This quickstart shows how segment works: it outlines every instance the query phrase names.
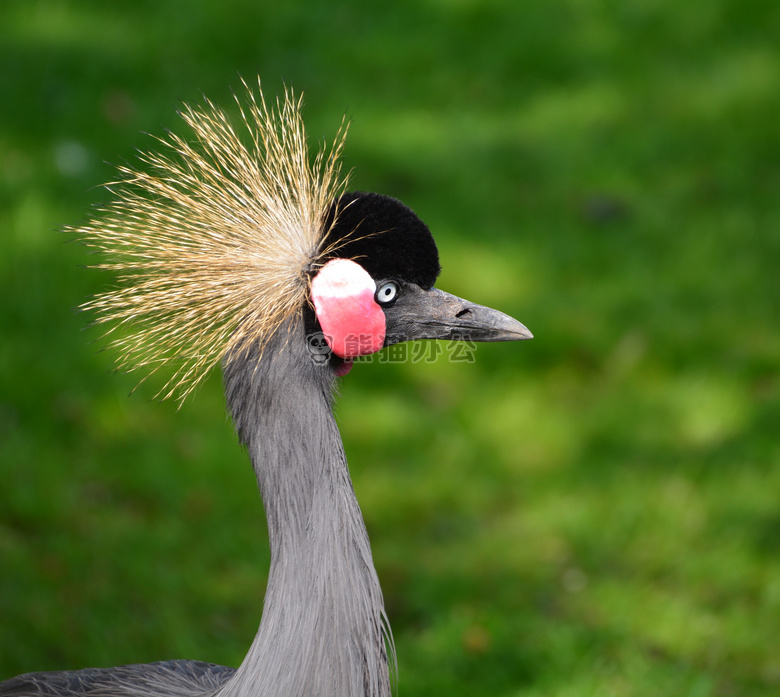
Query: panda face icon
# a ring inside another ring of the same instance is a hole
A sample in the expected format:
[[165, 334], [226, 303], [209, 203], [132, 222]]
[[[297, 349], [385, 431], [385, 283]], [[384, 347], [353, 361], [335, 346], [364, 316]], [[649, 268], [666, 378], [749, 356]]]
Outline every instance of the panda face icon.
[[307, 347], [313, 361], [318, 364], [323, 364], [329, 360], [332, 352], [324, 334], [321, 331], [307, 336]]

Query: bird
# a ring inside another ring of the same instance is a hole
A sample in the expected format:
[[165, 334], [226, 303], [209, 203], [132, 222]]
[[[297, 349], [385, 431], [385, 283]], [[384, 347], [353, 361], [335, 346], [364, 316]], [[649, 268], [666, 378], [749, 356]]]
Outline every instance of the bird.
[[287, 87], [273, 102], [265, 100], [260, 83], [236, 98], [238, 122], [210, 101], [180, 111], [190, 135], [167, 134], [157, 150], [140, 154], [141, 166], [120, 165], [118, 181], [107, 186], [113, 198], [86, 223], [68, 228], [102, 259], [92, 266], [112, 272], [117, 283], [82, 306], [95, 315], [120, 368], [149, 375], [164, 367], [168, 377], [158, 397], [184, 400], [215, 364], [221, 366], [226, 404], [238, 436], [254, 468], [267, 519], [271, 559], [259, 628], [239, 668], [181, 659], [116, 667], [28, 673], [0, 682], [0, 697], [195, 697], [390, 697], [397, 680], [395, 649], [364, 521], [353, 489], [333, 407], [337, 385], [363, 357], [404, 341], [427, 339], [491, 342], [531, 339], [531, 331], [510, 316], [435, 288], [440, 269], [438, 248], [427, 225], [407, 205], [387, 195], [350, 190], [340, 160], [348, 126], [344, 120], [334, 140], [311, 155], [302, 116], [302, 98]]

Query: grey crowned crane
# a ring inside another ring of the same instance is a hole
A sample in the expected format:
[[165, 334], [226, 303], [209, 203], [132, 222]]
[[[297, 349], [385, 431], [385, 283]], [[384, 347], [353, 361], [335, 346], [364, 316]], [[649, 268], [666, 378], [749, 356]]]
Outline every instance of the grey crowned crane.
[[513, 318], [434, 288], [440, 269], [437, 248], [428, 227], [404, 204], [383, 194], [347, 192], [338, 161], [346, 133], [343, 127], [331, 147], [309, 160], [299, 101], [289, 91], [271, 107], [247, 89], [248, 98], [239, 107], [248, 135], [246, 146], [222, 111], [207, 101], [203, 109], [184, 108], [183, 117], [195, 135], [191, 141], [172, 135], [163, 141], [167, 154], [143, 154], [144, 171], [121, 167], [114, 200], [88, 224], [73, 229], [86, 243], [106, 255], [101, 267], [115, 271], [120, 285], [84, 305], [110, 327], [107, 332], [122, 368], [154, 370], [169, 363], [175, 366], [161, 396], [185, 398], [213, 363], [221, 362], [227, 406], [254, 468], [266, 512], [271, 551], [271, 563], [259, 630], [238, 669], [185, 660], [71, 671], [29, 673], [0, 683], [0, 696], [187, 697], [204, 694], [222, 697], [387, 697], [395, 664], [394, 648], [365, 526], [352, 486], [332, 406], [335, 385], [358, 357], [400, 342], [419, 339], [506, 341], [532, 338], [530, 332]]

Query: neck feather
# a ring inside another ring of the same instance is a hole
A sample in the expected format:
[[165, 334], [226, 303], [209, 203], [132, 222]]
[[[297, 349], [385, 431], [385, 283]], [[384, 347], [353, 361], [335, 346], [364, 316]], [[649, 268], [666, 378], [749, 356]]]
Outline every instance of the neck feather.
[[264, 349], [261, 358], [251, 351], [227, 358], [223, 369], [228, 406], [241, 439], [252, 460], [266, 511], [271, 549], [271, 564], [260, 627], [242, 666], [219, 693], [225, 697], [385, 697], [390, 695], [388, 648], [394, 664], [393, 648], [365, 526], [354, 494], [341, 441], [331, 407], [335, 375], [330, 365], [315, 362], [307, 350], [304, 323], [300, 318], [287, 327], [280, 328]]

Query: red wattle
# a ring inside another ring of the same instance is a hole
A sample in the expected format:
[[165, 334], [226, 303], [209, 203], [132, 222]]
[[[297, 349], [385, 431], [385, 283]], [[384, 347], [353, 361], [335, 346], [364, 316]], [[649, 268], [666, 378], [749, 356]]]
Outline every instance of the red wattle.
[[345, 359], [335, 368], [336, 376], [342, 377], [349, 373], [352, 368], [353, 364], [352, 359]]
[[370, 275], [357, 263], [346, 259], [335, 259], [328, 262], [313, 279], [311, 295], [317, 317], [326, 340], [332, 351], [341, 358], [348, 359], [376, 352], [381, 349], [384, 343], [386, 328], [384, 312], [374, 299], [376, 286]]

